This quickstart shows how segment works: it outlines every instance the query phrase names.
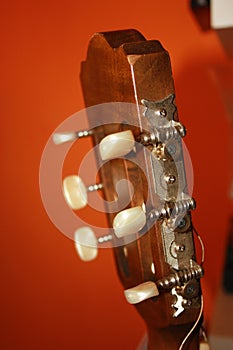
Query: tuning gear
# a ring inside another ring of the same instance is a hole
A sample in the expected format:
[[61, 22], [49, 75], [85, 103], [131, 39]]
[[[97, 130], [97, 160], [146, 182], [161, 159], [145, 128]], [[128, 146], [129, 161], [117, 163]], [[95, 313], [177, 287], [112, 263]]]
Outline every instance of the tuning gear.
[[173, 317], [177, 317], [185, 310], [183, 306], [183, 297], [176, 292], [176, 288], [173, 288], [171, 292], [171, 294], [176, 298], [175, 303], [172, 304], [172, 307], [175, 308], [176, 311], [174, 312]]
[[113, 221], [113, 228], [115, 233], [118, 238], [135, 233], [139, 231], [145, 226], [146, 222], [146, 215], [141, 206], [137, 206], [137, 207], [130, 208], [122, 211], [118, 213], [115, 217]]
[[145, 282], [135, 287], [125, 290], [124, 293], [127, 301], [131, 304], [136, 304], [141, 302], [147, 299], [158, 296], [159, 294], [158, 288], [154, 282], [148, 281], [150, 282]]
[[176, 286], [181, 286], [185, 283], [189, 282], [193, 279], [200, 279], [204, 274], [203, 268], [199, 265], [196, 263], [194, 264], [193, 260], [192, 262], [193, 266], [190, 267], [186, 269], [182, 269], [178, 271], [175, 271], [169, 275], [164, 277], [160, 279], [156, 282], [158, 286], [159, 289], [168, 290], [169, 290]]
[[187, 211], [193, 210], [196, 208], [196, 204], [194, 199], [193, 198], [190, 198], [182, 200], [176, 202], [166, 203], [165, 202], [165, 206], [161, 209], [159, 211], [158, 209], [154, 209], [149, 213], [149, 217], [151, 220], [164, 219], [173, 217], [173, 218], [177, 217], [181, 217], [183, 214], [184, 216]]
[[137, 138], [137, 141], [143, 144], [144, 146], [153, 145], [159, 142], [165, 142], [172, 139], [177, 139], [186, 135], [186, 130], [184, 126], [180, 123], [178, 122], [171, 121], [165, 126], [161, 126], [156, 128], [152, 128], [155, 130], [151, 134], [145, 133], [140, 134]]
[[66, 177], [63, 181], [63, 189], [64, 197], [70, 207], [74, 210], [80, 209], [86, 206], [87, 204], [87, 192], [91, 192], [96, 191], [103, 188], [103, 184], [99, 184], [89, 185], [87, 188], [84, 184], [82, 180], [79, 176], [75, 175], [71, 175]]

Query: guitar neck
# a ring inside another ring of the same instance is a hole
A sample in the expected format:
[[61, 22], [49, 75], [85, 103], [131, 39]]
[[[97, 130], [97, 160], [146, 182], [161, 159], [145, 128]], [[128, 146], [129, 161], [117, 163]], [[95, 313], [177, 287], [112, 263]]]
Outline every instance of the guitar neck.
[[[182, 342], [194, 325], [201, 312], [201, 295], [199, 283], [196, 279], [190, 287], [194, 289], [195, 294], [188, 307], [178, 315], [174, 316], [178, 309], [174, 308], [176, 295], [172, 295], [171, 288], [166, 291], [166, 282], [175, 278], [182, 284], [188, 283], [201, 272], [195, 265], [195, 252], [192, 231], [191, 216], [189, 210], [185, 217], [184, 224], [172, 231], [172, 236], [178, 247], [186, 246], [185, 253], [181, 250], [177, 249], [175, 256], [171, 257], [168, 248], [170, 237], [164, 225], [164, 220], [159, 220], [149, 228], [147, 232], [138, 239], [115, 247], [114, 252], [118, 273], [124, 288], [128, 289], [147, 281], [156, 282], [160, 292], [159, 298], [151, 298], [136, 305], [137, 310], [146, 322], [148, 333], [148, 350], [183, 349], [195, 350], [199, 349], [199, 327], [196, 327], [185, 344], [181, 347]], [[116, 32], [102, 33], [94, 35], [90, 43], [86, 61], [82, 63], [81, 80], [86, 107], [112, 102], [131, 103], [139, 110], [144, 102], [144, 106], [153, 109], [157, 100], [171, 105], [170, 118], [174, 123], [178, 123], [178, 115], [175, 103], [175, 94], [169, 55], [158, 41], [148, 41], [138, 32], [134, 30]], [[107, 201], [113, 201], [116, 193], [116, 184], [123, 178], [132, 182], [136, 190], [131, 200], [130, 206], [142, 205], [148, 196], [149, 207], [154, 207], [154, 203], [160, 199], [154, 197], [154, 190], [149, 185], [142, 171], [130, 161], [123, 159], [115, 159], [105, 164], [99, 169], [101, 181], [109, 185], [104, 187], [104, 196]], [[114, 115], [115, 125], [110, 117], [108, 125], [99, 125], [93, 134], [94, 143], [98, 145], [104, 136], [125, 130], [127, 124], [121, 123], [122, 117], [119, 111], [119, 115]], [[135, 139], [142, 134], [142, 128], [137, 120], [138, 116], [136, 111], [132, 116], [132, 126], [127, 125], [133, 132]], [[172, 205], [170, 198], [179, 197], [178, 189], [172, 182], [169, 184], [167, 205]], [[160, 160], [163, 168], [176, 171], [173, 160], [169, 159], [165, 162]], [[182, 149], [178, 161], [184, 175], [183, 166]], [[111, 228], [116, 214], [109, 213], [109, 221]], [[157, 176], [157, 171], [152, 160], [151, 171], [153, 176]], [[186, 193], [186, 183], [182, 191]]]

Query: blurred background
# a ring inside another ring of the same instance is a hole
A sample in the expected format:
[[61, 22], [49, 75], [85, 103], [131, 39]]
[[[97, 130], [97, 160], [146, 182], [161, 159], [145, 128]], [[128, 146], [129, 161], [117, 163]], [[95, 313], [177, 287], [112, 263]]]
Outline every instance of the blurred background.
[[[180, 120], [187, 128], [188, 133], [185, 141], [191, 155], [195, 174], [193, 195], [197, 202], [197, 208], [193, 215], [193, 221], [206, 246], [205, 277], [202, 282], [205, 304], [205, 317], [207, 326], [211, 328], [216, 300], [222, 279], [229, 229], [229, 219], [232, 212], [229, 196], [231, 170], [229, 112], [224, 99], [225, 83], [232, 92], [232, 57], [223, 45], [218, 31], [202, 27], [196, 12], [191, 10], [190, 1], [156, 0], [137, 1], [119, 0], [114, 2], [103, 0], [30, 1], [26, 0], [19, 1], [14, 0], [1, 3], [1, 112], [1, 191], [2, 195], [1, 214], [1, 306], [0, 349], [5, 350], [34, 350], [115, 349], [134, 350], [145, 333], [144, 324], [132, 306], [128, 305], [123, 296], [123, 289], [118, 280], [111, 250], [101, 249], [95, 262], [82, 263], [77, 256], [72, 241], [60, 233], [50, 221], [41, 202], [39, 186], [39, 167], [41, 156], [47, 140], [57, 126], [66, 118], [84, 107], [79, 77], [81, 61], [85, 59], [88, 42], [94, 32], [131, 28], [138, 29], [148, 39], [158, 39], [170, 53], [175, 83], [177, 102]], [[77, 156], [77, 164], [82, 160], [83, 150]]]

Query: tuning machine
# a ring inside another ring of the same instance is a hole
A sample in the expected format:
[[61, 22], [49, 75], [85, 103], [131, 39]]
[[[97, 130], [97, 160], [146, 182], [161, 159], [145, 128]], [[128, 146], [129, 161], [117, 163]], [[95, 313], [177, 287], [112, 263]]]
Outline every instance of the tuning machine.
[[142, 301], [159, 295], [159, 292], [166, 292], [171, 291], [171, 294], [176, 298], [175, 302], [172, 306], [177, 309], [173, 317], [176, 317], [183, 312], [186, 305], [183, 305], [183, 299], [188, 300], [188, 301], [197, 297], [199, 293], [199, 286], [197, 281], [203, 276], [203, 268], [196, 263], [192, 262], [193, 266], [188, 268], [177, 271], [174, 270], [171, 274], [163, 277], [155, 282], [153, 281], [148, 281], [126, 290], [124, 292], [126, 299], [130, 304], [134, 304], [139, 303]]
[[[135, 207], [124, 210], [118, 213], [115, 217], [113, 222], [113, 226], [115, 233], [118, 238], [135, 233], [141, 230], [146, 224], [147, 220], [154, 222], [157, 220], [162, 220], [166, 219], [169, 223], [169, 226], [173, 222], [173, 224], [178, 226], [181, 222], [181, 218], [188, 212], [195, 209], [195, 200], [189, 196], [188, 198], [178, 201], [175, 203], [165, 203], [164, 207], [157, 209], [155, 208], [147, 213], [146, 210], [145, 205]], [[177, 216], [179, 220], [174, 221]]]
[[185, 128], [181, 123], [173, 121], [168, 122], [167, 125], [155, 128], [154, 126], [153, 131], [154, 132], [148, 133], [143, 132], [135, 138], [133, 132], [130, 130], [123, 131], [111, 134], [104, 137], [101, 141], [99, 145], [99, 150], [102, 160], [107, 160], [123, 156], [135, 149], [135, 141], [145, 146], [153, 146], [156, 150], [155, 154], [159, 153], [162, 146], [164, 147], [164, 142], [170, 142], [168, 147], [166, 143], [166, 148], [168, 151], [166, 154], [166, 158], [173, 156], [173, 152], [172, 141], [177, 139], [180, 137], [184, 137], [186, 133]]

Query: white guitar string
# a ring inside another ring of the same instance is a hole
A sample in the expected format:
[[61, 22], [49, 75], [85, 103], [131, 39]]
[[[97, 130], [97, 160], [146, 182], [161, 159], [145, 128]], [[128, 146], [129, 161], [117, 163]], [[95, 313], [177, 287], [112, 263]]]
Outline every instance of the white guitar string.
[[203, 298], [201, 295], [201, 306], [199, 314], [195, 323], [191, 329], [185, 337], [182, 342], [179, 348], [179, 350], [182, 350], [186, 342], [193, 332], [197, 326], [201, 318], [203, 310]]
[[[193, 332], [197, 326], [201, 318], [203, 310], [203, 296], [201, 296], [201, 306], [199, 314], [195, 323], [191, 329], [182, 342], [179, 348], [179, 350], [182, 350], [184, 345]], [[202, 252], [202, 258], [201, 265], [203, 265], [205, 258], [205, 249], [203, 241], [201, 237], [198, 233], [194, 226], [193, 225], [193, 230], [197, 236], [197, 237], [199, 240], [201, 246]]]
[[203, 265], [205, 258], [205, 249], [203, 241], [201, 237], [198, 233], [194, 226], [193, 225], [193, 230], [199, 240], [201, 246], [202, 252], [202, 258], [201, 265]]

